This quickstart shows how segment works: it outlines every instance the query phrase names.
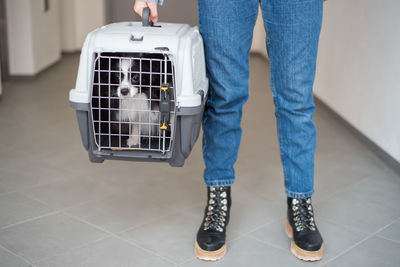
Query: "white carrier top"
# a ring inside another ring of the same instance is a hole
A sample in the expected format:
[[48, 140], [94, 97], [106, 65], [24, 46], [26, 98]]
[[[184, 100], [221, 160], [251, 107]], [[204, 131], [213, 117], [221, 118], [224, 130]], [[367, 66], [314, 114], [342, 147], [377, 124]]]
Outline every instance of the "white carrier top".
[[[76, 87], [70, 91], [70, 102], [77, 103], [90, 103], [91, 87], [93, 79], [93, 65], [96, 53], [108, 52], [135, 53], [162, 53], [167, 54], [173, 62], [175, 70], [176, 100], [176, 105], [184, 107], [193, 107], [201, 105], [202, 102], [201, 95], [207, 95], [208, 89], [208, 81], [206, 77], [203, 44], [202, 39], [197, 27], [191, 27], [185, 24], [164, 23], [160, 23], [153, 27], [143, 27], [141, 22], [123, 22], [107, 25], [95, 30], [88, 35], [82, 50]], [[198, 92], [203, 90], [202, 94]]]

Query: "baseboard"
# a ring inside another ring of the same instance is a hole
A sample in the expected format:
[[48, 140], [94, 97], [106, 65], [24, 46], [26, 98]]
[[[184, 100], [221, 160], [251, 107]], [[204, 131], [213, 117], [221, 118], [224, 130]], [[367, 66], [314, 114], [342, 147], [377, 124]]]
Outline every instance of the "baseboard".
[[367, 146], [372, 150], [372, 152], [388, 165], [388, 166], [400, 175], [400, 163], [390, 155], [362, 133], [343, 118], [332, 109], [320, 99], [316, 96], [314, 96], [315, 104], [321, 106], [328, 111], [328, 113], [343, 124], [347, 128], [360, 140]]

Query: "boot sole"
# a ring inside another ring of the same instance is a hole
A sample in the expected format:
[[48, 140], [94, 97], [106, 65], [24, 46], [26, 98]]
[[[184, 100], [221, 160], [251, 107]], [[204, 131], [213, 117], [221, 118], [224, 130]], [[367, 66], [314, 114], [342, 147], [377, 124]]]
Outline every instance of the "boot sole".
[[226, 252], [226, 244], [223, 245], [220, 249], [213, 251], [209, 251], [203, 250], [198, 244], [196, 240], [195, 245], [195, 253], [196, 257], [202, 260], [211, 261], [215, 261], [220, 259], [223, 258]]
[[315, 251], [308, 251], [301, 248], [296, 245], [293, 239], [293, 230], [287, 219], [286, 220], [286, 232], [287, 236], [291, 239], [291, 249], [290, 249], [293, 255], [302, 260], [307, 261], [316, 261], [321, 260], [323, 255], [324, 246], [323, 243], [321, 247], [319, 250]]

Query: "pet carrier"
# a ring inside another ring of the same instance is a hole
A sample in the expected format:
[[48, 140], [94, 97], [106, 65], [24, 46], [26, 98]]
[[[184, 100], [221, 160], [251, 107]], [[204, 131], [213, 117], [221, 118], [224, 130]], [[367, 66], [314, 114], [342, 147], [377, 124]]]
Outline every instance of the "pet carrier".
[[201, 124], [201, 119], [208, 90], [208, 81], [206, 77], [202, 38], [198, 30], [182, 24], [162, 23], [155, 25], [145, 25], [148, 21], [144, 15], [143, 22], [128, 22], [111, 24], [95, 30], [88, 35], [82, 50], [76, 88], [70, 91], [70, 105], [76, 112], [82, 141], [91, 161], [100, 163], [107, 159], [142, 161], [166, 161], [172, 166], [182, 166], [198, 137]]

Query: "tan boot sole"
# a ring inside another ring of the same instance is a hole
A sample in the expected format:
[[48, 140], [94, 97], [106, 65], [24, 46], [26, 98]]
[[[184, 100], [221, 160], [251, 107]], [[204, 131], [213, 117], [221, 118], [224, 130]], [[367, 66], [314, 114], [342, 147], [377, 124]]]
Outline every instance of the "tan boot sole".
[[195, 245], [195, 251], [196, 257], [202, 260], [211, 261], [215, 261], [220, 259], [225, 255], [226, 251], [226, 244], [225, 244], [219, 249], [215, 251], [209, 251], [203, 250], [198, 244], [196, 240]]
[[316, 261], [321, 260], [323, 255], [324, 246], [323, 243], [321, 247], [319, 250], [315, 251], [309, 251], [302, 249], [296, 245], [293, 239], [293, 230], [288, 221], [288, 219], [286, 219], [286, 233], [289, 238], [292, 239], [291, 244], [291, 251], [293, 255], [302, 260], [307, 261]]

